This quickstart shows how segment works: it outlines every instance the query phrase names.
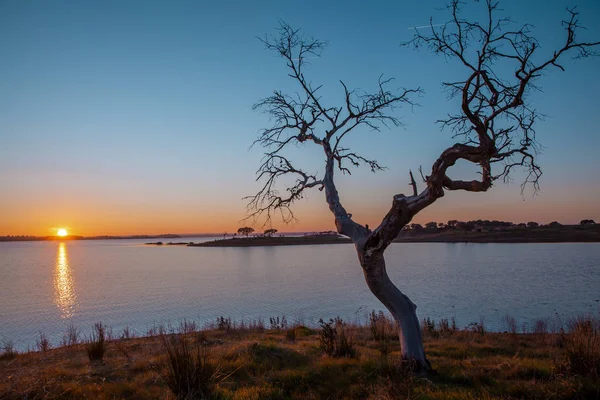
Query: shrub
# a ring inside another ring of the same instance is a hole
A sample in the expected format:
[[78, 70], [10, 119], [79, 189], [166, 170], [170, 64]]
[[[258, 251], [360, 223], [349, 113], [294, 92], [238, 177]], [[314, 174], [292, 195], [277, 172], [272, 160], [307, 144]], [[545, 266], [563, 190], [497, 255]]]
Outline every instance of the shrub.
[[95, 323], [88, 341], [86, 343], [86, 350], [88, 357], [90, 361], [99, 361], [103, 359], [103, 356], [106, 350], [106, 327], [100, 322]]
[[173, 335], [169, 336], [162, 334], [161, 339], [164, 350], [166, 351], [165, 372], [161, 375], [170, 389], [177, 399], [205, 398], [209, 398], [213, 392], [217, 383], [216, 378], [218, 370], [210, 360], [207, 346], [197, 342], [190, 344], [183, 336]]
[[320, 347], [323, 353], [335, 357], [349, 357], [353, 358], [357, 356], [357, 352], [352, 339], [348, 331], [347, 324], [340, 318], [336, 316], [335, 320], [330, 318], [329, 322], [324, 322], [321, 318], [319, 321], [320, 326], [319, 337]]

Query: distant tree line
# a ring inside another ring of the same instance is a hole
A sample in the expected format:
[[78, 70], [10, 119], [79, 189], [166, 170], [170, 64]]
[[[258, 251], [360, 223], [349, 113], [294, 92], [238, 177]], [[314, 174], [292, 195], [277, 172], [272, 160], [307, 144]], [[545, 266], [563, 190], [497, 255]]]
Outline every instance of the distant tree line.
[[[255, 233], [255, 232], [254, 228], [245, 226], [247, 227], [242, 227], [238, 228], [237, 232], [232, 235], [234, 238], [238, 235], [242, 235], [247, 237], [251, 234]], [[256, 236], [271, 237], [276, 234], [279, 230], [272, 228], [268, 229], [267, 229], [261, 234], [253, 235]], [[223, 234], [223, 239], [224, 239], [229, 235], [227, 232]]]
[[[420, 224], [414, 223], [405, 226], [402, 230], [411, 230], [415, 231], [426, 230], [430, 231], [437, 230], [461, 230], [467, 232], [477, 230], [499, 230], [509, 228], [527, 228], [548, 227], [555, 228], [563, 226], [563, 225], [556, 221], [551, 222], [545, 225], [532, 221], [525, 223], [516, 223], [505, 221], [491, 220], [483, 220], [480, 219], [468, 221], [450, 220], [445, 223], [432, 221], [425, 224], [424, 226]], [[596, 225], [595, 221], [591, 219], [585, 219], [579, 222], [581, 226], [590, 225]]]

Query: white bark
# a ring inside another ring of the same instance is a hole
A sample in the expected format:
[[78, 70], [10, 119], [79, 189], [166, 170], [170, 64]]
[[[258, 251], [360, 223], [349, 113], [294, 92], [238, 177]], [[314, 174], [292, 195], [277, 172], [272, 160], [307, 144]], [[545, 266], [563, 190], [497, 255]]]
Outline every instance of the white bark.
[[427, 371], [431, 370], [431, 366], [425, 356], [420, 325], [416, 312], [416, 305], [391, 282], [386, 270], [385, 260], [382, 253], [371, 254], [367, 255], [358, 250], [366, 281], [368, 286], [372, 292], [390, 312], [398, 324], [398, 331], [401, 347], [402, 359], [416, 363], [417, 368]]
[[383, 252], [397, 234], [400, 228], [410, 220], [410, 213], [406, 212], [407, 207], [421, 205], [431, 200], [427, 197], [413, 199], [416, 204], [406, 202], [406, 198], [402, 196], [396, 197], [391, 211], [374, 233], [354, 221], [341, 204], [338, 193], [333, 180], [333, 161], [329, 157], [326, 169], [326, 173], [323, 182], [326, 194], [326, 198], [332, 212], [335, 216], [338, 232], [350, 237], [354, 241], [368, 287], [372, 292], [390, 312], [398, 324], [398, 333], [401, 346], [402, 359], [408, 361], [416, 363], [417, 368], [427, 371], [431, 371], [431, 366], [425, 356], [420, 324], [416, 314], [416, 305], [393, 284], [387, 273]]

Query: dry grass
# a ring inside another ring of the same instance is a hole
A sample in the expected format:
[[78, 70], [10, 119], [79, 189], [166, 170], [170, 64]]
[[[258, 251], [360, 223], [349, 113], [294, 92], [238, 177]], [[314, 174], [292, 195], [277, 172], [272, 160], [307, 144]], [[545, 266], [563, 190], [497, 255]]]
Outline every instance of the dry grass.
[[168, 335], [162, 334], [161, 339], [162, 345], [167, 354], [167, 358], [164, 364], [166, 367], [161, 376], [171, 391], [178, 399], [197, 398], [209, 398], [213, 393], [217, 378], [218, 369], [209, 357], [209, 352], [206, 344], [190, 340], [184, 335]]
[[321, 319], [319, 321], [320, 326], [319, 333], [319, 345], [322, 353], [334, 357], [349, 357], [353, 358], [357, 357], [357, 350], [354, 344], [354, 333], [355, 329], [351, 327], [345, 322], [341, 318], [337, 317], [326, 322]]
[[[453, 331], [441, 323], [445, 333], [425, 332], [426, 353], [438, 374], [424, 377], [411, 373], [410, 366], [397, 364], [400, 355], [399, 340], [374, 340], [371, 326], [352, 326], [357, 358], [335, 358], [321, 354], [318, 332], [302, 326], [294, 328], [294, 341], [289, 340], [287, 331], [282, 329], [206, 330], [198, 333], [187, 325], [182, 334], [106, 341], [103, 362], [89, 363], [84, 344], [2, 357], [0, 361], [0, 399], [115, 399], [174, 399], [173, 384], [165, 373], [175, 358], [178, 369], [182, 358], [193, 361], [188, 367], [198, 370], [198, 359], [211, 365], [202, 373], [211, 389], [203, 393], [205, 397], [224, 399], [321, 399], [325, 398], [388, 399], [600, 399], [600, 379], [597, 373], [589, 373], [598, 367], [598, 331], [590, 331], [582, 321], [566, 333], [524, 334], [482, 332], [477, 329]], [[165, 349], [173, 340], [177, 349], [172, 357]], [[181, 371], [180, 376], [191, 376]]]
[[94, 324], [91, 335], [86, 343], [86, 350], [88, 357], [90, 361], [101, 361], [103, 357], [106, 350], [106, 327], [100, 322]]
[[596, 379], [600, 378], [600, 320], [587, 317], [579, 317], [569, 323], [569, 332], [561, 336], [562, 341], [561, 345], [565, 347], [565, 357], [562, 366], [564, 372], [571, 374], [592, 376]]

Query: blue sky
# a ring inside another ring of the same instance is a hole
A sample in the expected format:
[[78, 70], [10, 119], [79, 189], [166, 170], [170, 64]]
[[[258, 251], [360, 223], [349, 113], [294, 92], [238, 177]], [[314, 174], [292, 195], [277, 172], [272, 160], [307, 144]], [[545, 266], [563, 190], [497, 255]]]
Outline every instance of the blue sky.
[[[308, 75], [314, 83], [324, 85], [322, 96], [333, 105], [342, 100], [340, 78], [350, 87], [373, 90], [380, 74], [394, 78], [397, 87], [422, 88], [425, 94], [416, 99], [421, 107], [400, 109], [396, 113], [406, 126], [376, 133], [361, 129], [348, 142], [367, 156], [377, 158], [390, 169], [375, 176], [365, 169], [338, 180], [345, 205], [361, 222], [373, 225], [384, 215], [394, 193], [408, 192], [408, 169], [428, 168], [443, 149], [452, 144], [450, 132], [440, 131], [435, 121], [458, 107], [440, 87], [444, 79], [464, 79], [466, 73], [453, 61], [398, 46], [413, 36], [409, 27], [447, 20], [443, 0], [418, 2], [306, 2], [10, 1], [0, 4], [0, 234], [44, 234], [62, 225], [79, 234], [226, 231], [236, 230], [245, 214], [245, 202], [240, 199], [258, 190], [253, 176], [262, 155], [259, 148], [248, 149], [258, 132], [269, 124], [268, 117], [251, 110], [252, 104], [279, 88], [290, 92], [299, 90], [289, 78], [283, 61], [265, 49], [257, 37], [272, 33], [281, 20], [329, 43], [321, 58], [313, 60]], [[551, 70], [540, 82], [544, 91], [530, 95], [533, 106], [549, 116], [537, 126], [538, 139], [546, 147], [539, 160], [544, 169], [541, 194], [533, 198], [528, 191], [521, 197], [518, 173], [512, 185], [499, 184], [486, 194], [451, 193], [418, 216], [416, 221], [459, 219], [495, 219], [576, 222], [584, 218], [600, 219], [597, 151], [600, 143], [594, 116], [598, 109], [600, 59], [566, 62], [567, 71]], [[558, 1], [510, 1], [501, 2], [504, 13], [519, 23], [530, 22], [547, 55], [565, 38], [559, 22], [566, 17], [565, 7], [573, 3]], [[301, 222], [279, 230], [325, 229], [334, 227], [321, 192], [316, 191], [295, 207]], [[588, 0], [577, 3], [585, 29], [581, 37], [600, 41], [600, 2]], [[321, 169], [320, 153], [302, 148], [298, 161], [313, 170]], [[456, 174], [469, 174], [466, 168], [458, 166]]]

